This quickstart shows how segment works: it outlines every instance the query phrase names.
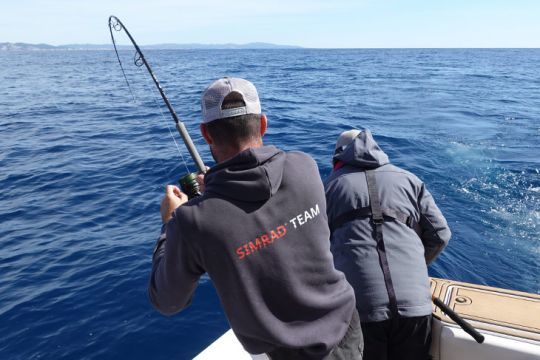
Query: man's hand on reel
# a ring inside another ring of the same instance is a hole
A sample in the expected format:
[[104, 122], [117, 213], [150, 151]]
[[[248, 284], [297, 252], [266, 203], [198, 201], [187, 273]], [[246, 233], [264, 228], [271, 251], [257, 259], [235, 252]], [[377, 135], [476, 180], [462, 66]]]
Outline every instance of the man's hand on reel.
[[177, 186], [171, 185], [167, 185], [165, 190], [166, 194], [162, 200], [161, 205], [161, 212], [162, 222], [166, 223], [172, 218], [172, 214], [174, 210], [188, 201], [188, 196], [180, 190]]

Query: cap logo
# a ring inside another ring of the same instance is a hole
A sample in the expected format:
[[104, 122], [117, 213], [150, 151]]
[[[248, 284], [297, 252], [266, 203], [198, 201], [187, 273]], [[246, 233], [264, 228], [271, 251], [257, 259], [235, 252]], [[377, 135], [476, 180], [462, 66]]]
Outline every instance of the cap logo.
[[238, 107], [240, 108], [225, 109], [221, 111], [222, 118], [227, 118], [236, 116], [248, 114], [247, 113], [246, 107]]

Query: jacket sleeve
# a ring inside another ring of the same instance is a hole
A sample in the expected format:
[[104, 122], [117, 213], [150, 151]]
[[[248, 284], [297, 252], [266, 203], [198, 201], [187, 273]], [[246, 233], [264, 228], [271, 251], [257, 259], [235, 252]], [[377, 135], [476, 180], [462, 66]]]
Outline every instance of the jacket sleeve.
[[436, 204], [432, 196], [423, 183], [422, 183], [419, 197], [420, 219], [419, 225], [421, 232], [421, 239], [425, 249], [425, 258], [428, 265], [436, 259], [449, 242], [451, 236], [451, 232], [445, 218]]
[[191, 302], [192, 296], [198, 284], [198, 280], [204, 272], [200, 267], [195, 264], [193, 252], [190, 246], [184, 241], [182, 241], [178, 222], [174, 214], [173, 217], [168, 223], [163, 225], [161, 235], [157, 242], [153, 255], [152, 264], [152, 270], [149, 284], [148, 293], [150, 301], [157, 310], [165, 315], [171, 315], [176, 313], [188, 306]]

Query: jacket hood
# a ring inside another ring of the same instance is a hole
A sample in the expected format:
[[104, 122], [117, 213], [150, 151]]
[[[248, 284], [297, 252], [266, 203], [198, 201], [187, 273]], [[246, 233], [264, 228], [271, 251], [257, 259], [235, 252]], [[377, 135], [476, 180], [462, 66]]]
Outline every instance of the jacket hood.
[[273, 146], [264, 146], [259, 148], [251, 148], [244, 151], [232, 158], [211, 168], [205, 175], [205, 192], [213, 193], [237, 200], [251, 202], [265, 201], [275, 194], [282, 182], [283, 170], [286, 156], [284, 152]]
[[348, 144], [342, 152], [334, 156], [334, 160], [339, 160], [348, 165], [361, 168], [370, 169], [376, 168], [389, 163], [389, 157], [381, 149], [374, 139], [371, 133], [368, 129], [364, 129], [349, 145]]

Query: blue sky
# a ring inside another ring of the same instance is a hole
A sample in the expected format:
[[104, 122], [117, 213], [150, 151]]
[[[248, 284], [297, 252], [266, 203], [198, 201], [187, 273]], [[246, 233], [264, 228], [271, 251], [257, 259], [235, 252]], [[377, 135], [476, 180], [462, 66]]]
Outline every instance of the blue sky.
[[2, 1], [0, 15], [0, 42], [18, 42], [59, 44], [78, 43], [106, 44], [110, 41], [106, 21], [110, 13], [119, 16], [140, 44], [173, 43], [245, 43], [258, 41], [321, 48], [380, 47], [540, 47], [540, 0], [370, 0], [190, 0], [87, 0], [12, 0]]

